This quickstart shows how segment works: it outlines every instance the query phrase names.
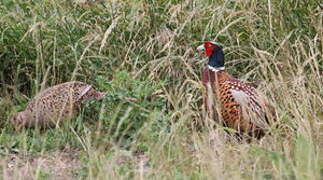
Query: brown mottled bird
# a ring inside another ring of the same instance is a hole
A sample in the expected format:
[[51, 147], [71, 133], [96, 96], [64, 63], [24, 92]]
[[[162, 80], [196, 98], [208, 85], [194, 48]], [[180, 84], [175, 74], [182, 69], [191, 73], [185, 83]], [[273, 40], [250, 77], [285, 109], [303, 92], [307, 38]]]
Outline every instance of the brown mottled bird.
[[260, 93], [253, 87], [233, 77], [226, 72], [225, 73], [223, 47], [218, 43], [210, 41], [207, 41], [196, 49], [203, 50], [205, 54], [209, 58], [207, 66], [204, 68], [202, 80], [206, 90], [206, 96], [204, 101], [207, 111], [214, 116], [215, 108], [215, 102], [219, 102], [220, 112], [220, 116], [225, 125], [236, 130], [241, 134], [247, 134], [258, 138], [262, 137], [275, 119], [276, 115], [275, 109], [265, 96]]
[[101, 99], [104, 97], [105, 93], [97, 91], [90, 85], [82, 82], [75, 81], [71, 81], [53, 86], [46, 89], [42, 91], [29, 102], [25, 110], [14, 115], [10, 120], [18, 127], [37, 127], [41, 128], [54, 127], [58, 125], [62, 121], [70, 119], [79, 111], [81, 103], [84, 101], [95, 98], [96, 99]]

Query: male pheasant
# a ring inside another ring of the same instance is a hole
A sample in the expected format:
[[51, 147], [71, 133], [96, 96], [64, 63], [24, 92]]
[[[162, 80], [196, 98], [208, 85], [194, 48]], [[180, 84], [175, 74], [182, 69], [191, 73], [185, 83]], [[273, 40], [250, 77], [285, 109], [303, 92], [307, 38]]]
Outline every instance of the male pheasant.
[[52, 127], [58, 125], [62, 121], [70, 119], [79, 111], [82, 102], [93, 98], [100, 99], [104, 97], [105, 93], [101, 92], [95, 90], [92, 86], [82, 82], [75, 81], [71, 81], [53, 86], [46, 89], [41, 92], [29, 102], [25, 110], [14, 115], [10, 120], [18, 127], [36, 127], [43, 128]]
[[214, 102], [219, 102], [220, 112], [221, 118], [226, 126], [235, 129], [240, 134], [247, 134], [254, 137], [261, 138], [265, 134], [265, 130], [269, 128], [275, 118], [275, 110], [271, 103], [259, 92], [253, 87], [233, 77], [226, 72], [225, 73], [223, 47], [215, 42], [207, 41], [196, 49], [200, 50], [204, 50], [206, 56], [209, 57], [208, 64], [203, 71], [203, 79], [202, 77], [203, 84], [206, 89], [206, 96], [204, 100], [205, 105], [208, 112], [215, 110]]

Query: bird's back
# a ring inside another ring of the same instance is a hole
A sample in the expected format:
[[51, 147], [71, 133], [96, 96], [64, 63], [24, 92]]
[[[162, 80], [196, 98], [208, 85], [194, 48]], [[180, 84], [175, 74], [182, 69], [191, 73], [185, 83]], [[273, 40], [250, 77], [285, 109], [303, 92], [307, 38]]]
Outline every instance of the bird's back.
[[55, 124], [59, 121], [66, 119], [70, 119], [79, 109], [82, 102], [92, 98], [96, 98], [99, 99], [103, 97], [104, 93], [99, 92], [95, 90], [92, 86], [82, 82], [75, 81], [71, 81], [53, 86], [46, 89], [42, 91], [29, 102], [24, 113], [28, 113], [29, 117], [27, 121], [28, 126], [34, 126], [37, 124], [40, 126], [47, 126], [50, 124]]

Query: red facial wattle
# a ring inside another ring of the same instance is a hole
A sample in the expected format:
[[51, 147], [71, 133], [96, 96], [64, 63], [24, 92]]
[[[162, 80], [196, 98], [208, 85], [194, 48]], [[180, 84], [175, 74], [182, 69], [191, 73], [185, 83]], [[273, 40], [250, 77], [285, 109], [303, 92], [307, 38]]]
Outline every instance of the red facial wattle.
[[216, 48], [216, 46], [209, 42], [205, 42], [204, 44], [205, 50], [205, 55], [209, 57], [210, 56], [212, 56], [214, 48]]
[[205, 54], [205, 55], [209, 57], [210, 56], [212, 55], [213, 51], [213, 49], [216, 47], [212, 46], [207, 48], [206, 47]]

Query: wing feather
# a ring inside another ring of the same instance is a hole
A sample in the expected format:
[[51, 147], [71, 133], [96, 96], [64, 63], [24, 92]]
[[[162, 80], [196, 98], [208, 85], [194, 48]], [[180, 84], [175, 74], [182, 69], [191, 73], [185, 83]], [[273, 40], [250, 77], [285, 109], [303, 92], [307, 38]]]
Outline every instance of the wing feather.
[[269, 119], [272, 119], [269, 114], [272, 114], [273, 107], [266, 98], [262, 95], [253, 87], [241, 81], [237, 80], [233, 81], [228, 81], [227, 83], [232, 87], [230, 91], [231, 91], [232, 95], [236, 102], [240, 104], [243, 115], [244, 118], [254, 124], [258, 127], [260, 128], [264, 128], [268, 127], [269, 123]]

